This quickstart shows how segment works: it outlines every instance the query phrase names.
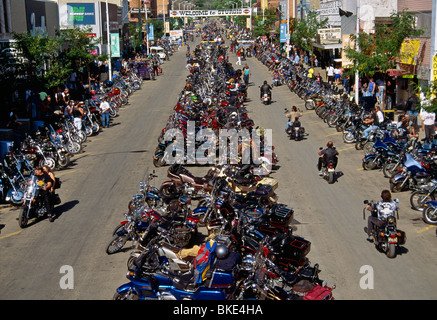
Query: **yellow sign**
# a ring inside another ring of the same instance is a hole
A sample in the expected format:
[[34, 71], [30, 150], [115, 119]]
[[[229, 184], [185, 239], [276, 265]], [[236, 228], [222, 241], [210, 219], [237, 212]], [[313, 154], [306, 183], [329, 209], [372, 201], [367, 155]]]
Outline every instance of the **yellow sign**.
[[261, 9], [264, 10], [268, 8], [268, 0], [261, 0]]
[[416, 63], [415, 58], [417, 58], [418, 53], [420, 46], [420, 40], [405, 40], [402, 44], [400, 54], [401, 52], [401, 63], [406, 64], [415, 65]]
[[433, 57], [432, 74], [432, 80], [434, 84], [437, 84], [437, 55], [434, 55]]

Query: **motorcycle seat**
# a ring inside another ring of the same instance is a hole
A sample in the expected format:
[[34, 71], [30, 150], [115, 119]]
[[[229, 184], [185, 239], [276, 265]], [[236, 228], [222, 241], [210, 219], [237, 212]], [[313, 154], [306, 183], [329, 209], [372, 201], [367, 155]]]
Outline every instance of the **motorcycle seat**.
[[180, 251], [180, 248], [176, 247], [177, 246], [172, 246], [172, 245], [165, 242], [163, 242], [161, 243], [162, 247], [163, 247], [169, 250], [178, 255]]
[[208, 182], [208, 179], [203, 177], [194, 177], [194, 182], [199, 185], [202, 185]]
[[196, 288], [196, 283], [194, 279], [194, 274], [192, 273], [187, 273], [174, 278], [173, 284], [174, 286], [177, 290], [188, 291], [194, 291]]
[[428, 177], [429, 175], [429, 173], [425, 172], [418, 172], [416, 175], [416, 177], [421, 178]]

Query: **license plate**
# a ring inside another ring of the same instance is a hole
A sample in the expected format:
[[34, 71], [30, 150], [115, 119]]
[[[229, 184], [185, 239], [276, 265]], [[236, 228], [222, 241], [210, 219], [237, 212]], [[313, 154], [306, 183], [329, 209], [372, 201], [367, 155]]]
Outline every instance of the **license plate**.
[[390, 244], [395, 243], [399, 242], [398, 241], [398, 239], [396, 238], [390, 238], [389, 241]]
[[330, 172], [334, 172], [334, 169], [332, 168], [328, 168], [328, 170], [326, 171]]

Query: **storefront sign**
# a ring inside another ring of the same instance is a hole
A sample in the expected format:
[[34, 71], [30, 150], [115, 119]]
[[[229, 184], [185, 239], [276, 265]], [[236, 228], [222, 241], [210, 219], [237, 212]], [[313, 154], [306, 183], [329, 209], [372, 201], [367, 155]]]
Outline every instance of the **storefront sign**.
[[420, 40], [405, 40], [402, 44], [400, 54], [401, 52], [401, 57], [400, 62], [404, 64], [406, 64], [415, 65], [419, 49], [421, 44]]
[[341, 43], [342, 38], [341, 37], [341, 28], [332, 28], [328, 29], [318, 29], [318, 35], [319, 43], [322, 44], [326, 44]]
[[95, 7], [94, 3], [67, 3], [67, 9], [68, 21], [70, 25], [95, 25]]

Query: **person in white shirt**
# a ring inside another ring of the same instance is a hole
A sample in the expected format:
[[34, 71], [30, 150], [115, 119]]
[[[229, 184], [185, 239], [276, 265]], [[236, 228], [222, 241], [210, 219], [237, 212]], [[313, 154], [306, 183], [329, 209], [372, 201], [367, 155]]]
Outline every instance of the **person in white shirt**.
[[332, 65], [329, 65], [326, 70], [327, 70], [327, 77], [328, 83], [332, 84], [334, 80], [334, 67], [333, 69]]
[[337, 68], [335, 68], [334, 71], [334, 80], [336, 85], [339, 85], [341, 76], [341, 69]]
[[430, 143], [431, 143], [434, 138], [435, 130], [435, 120], [436, 116], [434, 112], [427, 112], [427, 111], [423, 109], [420, 115], [420, 116], [422, 120], [422, 128], [425, 132], [425, 140]]
[[106, 97], [104, 97], [99, 107], [102, 118], [102, 126], [106, 128], [110, 127], [109, 126], [109, 114], [110, 106], [108, 102]]
[[383, 123], [385, 119], [384, 120], [384, 115], [379, 106], [376, 106], [375, 108], [378, 119], [378, 123], [379, 125]]

